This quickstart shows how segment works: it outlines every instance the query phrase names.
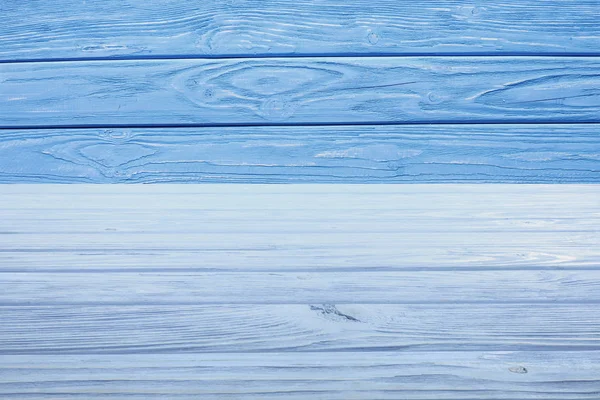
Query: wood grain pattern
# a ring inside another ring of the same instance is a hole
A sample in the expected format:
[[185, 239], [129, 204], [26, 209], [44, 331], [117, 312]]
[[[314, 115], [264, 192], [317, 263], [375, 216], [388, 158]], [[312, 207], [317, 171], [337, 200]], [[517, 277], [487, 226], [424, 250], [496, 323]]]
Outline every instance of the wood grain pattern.
[[[437, 400], [596, 399], [600, 398], [600, 185], [388, 185], [221, 185], [108, 186], [0, 185], [0, 399], [378, 399]], [[599, 183], [600, 179], [600, 3], [596, 0], [507, 0], [494, 4], [456, 0], [410, 1], [232, 0], [197, 2], [132, 0], [27, 2], [0, 1], [0, 182], [86, 183], [229, 182], [433, 183], [438, 182]]]
[[600, 350], [600, 309], [597, 304], [534, 304], [526, 303], [509, 305], [492, 303], [452, 304], [442, 302], [434, 304], [391, 305], [363, 304], [298, 304], [244, 305], [223, 304], [205, 305], [99, 305], [95, 306], [71, 305], [0, 306], [4, 321], [0, 328], [0, 354], [90, 354], [248, 352], [307, 352], [324, 351], [365, 352], [388, 351], [521, 351], [542, 350], [583, 351]]
[[600, 180], [600, 125], [476, 125], [364, 126], [192, 128], [36, 130], [4, 130], [0, 136], [0, 182], [61, 183], [150, 183], [183, 182], [277, 183], [290, 182], [357, 183], [382, 182], [466, 182], [595, 183]]
[[380, 303], [401, 304], [454, 302], [467, 304], [481, 302], [512, 303], [554, 303], [567, 302], [600, 303], [600, 271], [454, 271], [378, 272], [264, 272], [178, 273], [169, 272], [137, 273], [20, 273], [0, 274], [0, 305], [57, 304], [79, 305], [88, 304], [120, 305], [143, 304], [262, 304], [285, 303], [301, 304], [310, 303]]
[[570, 53], [597, 54], [600, 47], [600, 28], [597, 22], [599, 12], [597, 0], [508, 0], [493, 3], [480, 1], [468, 2], [457, 0], [434, 1], [356, 0], [351, 2], [310, 0], [301, 2], [290, 0], [234, 0], [195, 2], [126, 0], [108, 0], [95, 3], [67, 0], [58, 0], [51, 3], [3, 1], [0, 5], [0, 58], [5, 60], [63, 58], [85, 58], [123, 56], [134, 57], [176, 55], [214, 56], [219, 55], [271, 55], [451, 53], [530, 53], [553, 54]]
[[0, 217], [3, 222], [0, 245], [0, 270], [7, 272], [98, 271], [249, 271], [288, 271], [409, 270], [597, 268], [600, 260], [599, 187], [594, 185], [301, 185], [223, 185], [88, 185], [66, 186], [4, 185], [0, 194]]
[[600, 63], [598, 58], [497, 57], [492, 59], [483, 57], [347, 58], [184, 60], [0, 64], [0, 127], [142, 125], [164, 124], [235, 125], [257, 124], [404, 123], [600, 122]]
[[67, 398], [80, 399], [96, 398], [119, 399], [143, 398], [148, 399], [168, 398], [187, 399], [324, 399], [444, 399], [448, 400], [483, 399], [543, 399], [574, 400], [597, 398], [599, 382], [597, 373], [600, 363], [599, 352], [382, 352], [369, 354], [333, 353], [255, 354], [103, 355], [4, 356], [0, 369], [0, 395], [10, 398], [45, 399]]
[[197, 398], [444, 399], [596, 399], [600, 393], [597, 371], [600, 365], [600, 255], [600, 187], [593, 185], [0, 185], [0, 398], [67, 399]]

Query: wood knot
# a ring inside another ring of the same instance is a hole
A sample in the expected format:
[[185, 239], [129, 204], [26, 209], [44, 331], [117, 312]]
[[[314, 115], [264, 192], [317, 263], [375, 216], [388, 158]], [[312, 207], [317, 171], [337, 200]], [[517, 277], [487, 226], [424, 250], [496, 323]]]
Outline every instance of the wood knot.
[[480, 15], [483, 11], [484, 10], [480, 7], [476, 6], [461, 6], [457, 8], [455, 14], [454, 12], [454, 17], [460, 19], [467, 19], [476, 17]]
[[279, 120], [286, 119], [292, 116], [295, 110], [294, 104], [285, 99], [279, 98], [271, 98], [262, 104], [261, 108], [261, 112], [264, 117], [270, 119]]
[[215, 90], [212, 88], [206, 88], [203, 93], [204, 98], [208, 99], [209, 100], [214, 98], [216, 93], [215, 94]]
[[336, 306], [331, 304], [324, 304], [322, 305], [310, 305], [310, 309], [318, 312], [328, 319], [333, 320], [337, 320], [355, 322], [362, 322], [354, 317], [348, 314], [342, 312], [338, 310]]
[[515, 367], [510, 367], [509, 370], [510, 372], [520, 374], [524, 374], [528, 373], [528, 371], [525, 367], [521, 366], [513, 366]]
[[442, 99], [436, 94], [432, 92], [431, 92], [427, 94], [427, 99], [430, 104], [438, 104], [442, 102]]
[[380, 38], [378, 34], [374, 32], [370, 32], [367, 36], [367, 40], [368, 40], [370, 44], [374, 45], [378, 43]]
[[100, 136], [106, 140], [113, 141], [120, 141], [118, 142], [125, 141], [131, 138], [133, 133], [129, 130], [116, 130], [108, 129], [100, 132], [99, 136]]
[[114, 180], [122, 181], [126, 181], [130, 179], [131, 177], [130, 173], [129, 173], [125, 170], [121, 168], [108, 168], [104, 171], [104, 175]]
[[219, 99], [219, 93], [217, 89], [212, 85], [206, 83], [197, 78], [191, 78], [186, 81], [185, 88], [190, 97], [193, 101], [198, 102], [215, 101]]

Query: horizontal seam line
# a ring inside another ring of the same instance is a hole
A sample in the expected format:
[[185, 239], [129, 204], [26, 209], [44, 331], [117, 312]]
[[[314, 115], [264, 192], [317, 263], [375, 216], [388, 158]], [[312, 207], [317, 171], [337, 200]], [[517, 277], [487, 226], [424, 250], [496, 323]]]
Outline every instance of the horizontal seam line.
[[[352, 353], [356, 354], [367, 353], [396, 353], [400, 357], [407, 354], [434, 353], [495, 353], [508, 351], [522, 353], [574, 353], [591, 352], [600, 353], [600, 345], [560, 345], [546, 344], [524, 345], [507, 343], [491, 344], [481, 344], [479, 349], [470, 349], [466, 348], [458, 350], [454, 348], [448, 349], [437, 349], [423, 348], [431, 345], [426, 344], [387, 346], [379, 346], [374, 348], [351, 346], [341, 349], [314, 349], [300, 350], [293, 347], [289, 349], [284, 348], [247, 350], [231, 350], [159, 351], [91, 351], [75, 352], [59, 348], [55, 350], [19, 351], [0, 351], [1, 356], [36, 356], [53, 357], [92, 356], [96, 357], [121, 356], [125, 357], [138, 356], [174, 356], [188, 357], [193, 355], [220, 354], [287, 354], [291, 353], [295, 354], [302, 353], [308, 354], [313, 353]], [[514, 350], [493, 350], [494, 346], [500, 346], [504, 349], [509, 348], [514, 348]], [[445, 344], [441, 346], [453, 346], [453, 343]], [[520, 347], [533, 347], [533, 349], [524, 349]], [[556, 346], [572, 348], [570, 349], [558, 348]], [[8, 369], [1, 365], [0, 369]], [[421, 346], [422, 350], [416, 349]], [[573, 351], [573, 347], [578, 348]]]
[[317, 127], [322, 126], [390, 126], [445, 125], [577, 125], [587, 125], [600, 124], [600, 120], [569, 120], [568, 118], [563, 120], [498, 120], [458, 121], [380, 121], [376, 122], [372, 121], [358, 122], [326, 122], [280, 123], [276, 122], [268, 123], [184, 123], [130, 124], [68, 124], [62, 125], [58, 124], [54, 125], [0, 125], [0, 130], [20, 130], [27, 129], [31, 130], [68, 129], [91, 129], [114, 128], [219, 128], [238, 127], [242, 128], [247, 127], [308, 127], [313, 126]]
[[97, 274], [148, 274], [173, 275], [188, 274], [199, 275], [262, 274], [270, 273], [281, 274], [309, 273], [318, 274], [338, 274], [342, 273], [365, 274], [395, 274], [421, 272], [419, 273], [460, 272], [473, 272], [477, 273], [496, 272], [510, 273], [547, 271], [568, 273], [576, 271], [581, 272], [600, 272], [600, 266], [580, 267], [520, 267], [516, 268], [496, 267], [467, 267], [463, 268], [459, 267], [406, 268], [364, 267], [357, 266], [356, 268], [321, 268], [317, 267], [312, 269], [306, 268], [272, 269], [216, 268], [176, 268], [105, 268], [83, 270], [63, 268], [31, 269], [12, 268], [0, 269], [0, 275], [7, 274], [45, 275], [54, 274], [76, 275]]
[[81, 57], [32, 58], [10, 59], [0, 59], [0, 64], [39, 63], [66, 62], [107, 61], [163, 60], [202, 60], [255, 59], [266, 59], [287, 58], [291, 59], [306, 58], [337, 58], [341, 59], [350, 58], [408, 58], [431, 57], [525, 57], [548, 58], [580, 57], [584, 58], [600, 57], [600, 52], [549, 52], [545, 53], [521, 52], [448, 52], [441, 53], [431, 52], [380, 53], [358, 53], [313, 53], [291, 54], [287, 53], [259, 54], [235, 54], [199, 55], [183, 54], [177, 55], [171, 54], [144, 56], [127, 56]]
[[204, 306], [277, 306], [327, 304], [344, 305], [387, 305], [391, 306], [414, 305], [441, 307], [459, 305], [505, 306], [526, 305], [554, 306], [569, 305], [593, 305], [600, 304], [600, 299], [585, 300], [581, 299], [565, 300], [547, 299], [543, 300], [527, 299], [508, 301], [489, 300], [485, 299], [479, 300], [444, 300], [442, 305], [439, 299], [428, 301], [383, 301], [379, 300], [367, 301], [338, 301], [324, 297], [294, 302], [277, 300], [260, 302], [254, 301], [243, 301], [237, 302], [214, 300], [216, 301], [145, 301], [141, 299], [133, 301], [88, 301], [52, 301], [38, 300], [11, 302], [0, 301], [0, 308], [47, 307], [55, 306], [66, 307], [78, 306], [95, 307], [118, 307], [122, 306], [141, 307], [153, 307]]

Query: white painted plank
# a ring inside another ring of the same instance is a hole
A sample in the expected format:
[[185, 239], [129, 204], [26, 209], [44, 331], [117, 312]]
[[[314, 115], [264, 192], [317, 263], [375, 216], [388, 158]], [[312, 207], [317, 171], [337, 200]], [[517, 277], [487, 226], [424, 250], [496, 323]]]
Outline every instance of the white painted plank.
[[[453, 198], [464, 193], [471, 193], [493, 197], [500, 194], [524, 201], [528, 198], [532, 200], [534, 196], [558, 203], [566, 196], [571, 195], [570, 190], [576, 190], [585, 195], [596, 193], [597, 185], [591, 184], [567, 184], [563, 185], [549, 184], [485, 184], [414, 184], [408, 185], [386, 184], [373, 185], [359, 184], [342, 184], [334, 185], [312, 184], [294, 185], [272, 184], [242, 184], [234, 185], [221, 183], [200, 185], [178, 184], [150, 185], [129, 185], [125, 184], [105, 185], [83, 184], [79, 185], [49, 184], [44, 185], [22, 184], [2, 185], [0, 193], [4, 196], [22, 196], [39, 194], [42, 189], [45, 195], [63, 195], [74, 194], [78, 197], [82, 195], [137, 195], [143, 197], [153, 194], [167, 195], [175, 194], [174, 201], [182, 195], [189, 195], [218, 196], [237, 194], [271, 197], [275, 195], [306, 195], [329, 194], [333, 195], [348, 194], [359, 200], [365, 196], [380, 195], [436, 195], [433, 200], [443, 204], [437, 197], [442, 196], [449, 196]], [[38, 202], [35, 206], [43, 206], [45, 202]], [[147, 204], [156, 204], [147, 200]], [[284, 207], [286, 203], [279, 206]]]
[[231, 59], [209, 60], [149, 60], [0, 64], [0, 128], [60, 126], [77, 127], [144, 125], [225, 125], [383, 123], [493, 123], [543, 122], [600, 123], [600, 57], [494, 57], [389, 57], [384, 58]]
[[289, 271], [435, 269], [597, 268], [600, 263], [600, 187], [593, 185], [310, 185], [206, 185], [114, 186], [9, 185], [1, 187], [0, 200], [1, 233], [0, 250], [0, 270], [6, 271], [155, 270]]
[[108, 355], [3, 356], [0, 365], [0, 395], [6, 398], [51, 399], [61, 398], [84, 399], [94, 398], [119, 399], [227, 399], [399, 399], [413, 400], [432, 399], [462, 400], [471, 399], [548, 399], [567, 400], [594, 399], [598, 397], [600, 357], [598, 352], [419, 352], [331, 353], [212, 354]]
[[0, 187], [0, 266], [0, 396], [8, 398], [176, 398], [469, 399], [594, 399], [598, 397], [598, 353], [600, 349], [598, 257], [599, 187], [594, 185], [305, 185], [107, 186], [16, 185]]
[[435, 304], [384, 305], [368, 304], [316, 304], [238, 305], [230, 304], [198, 305], [72, 305], [0, 306], [3, 322], [0, 328], [0, 355], [15, 354], [93, 354], [247, 352], [384, 351], [489, 351], [546, 350], [583, 351], [600, 350], [600, 309], [597, 304], [493, 304], [489, 303], [453, 304], [439, 302]]
[[[501, 232], [465, 232], [459, 235], [451, 230], [446, 232], [376, 232], [364, 232], [356, 231], [333, 234], [322, 232], [311, 232], [305, 233], [289, 232], [219, 233], [189, 233], [185, 235], [143, 234], [127, 234], [123, 235], [106, 233], [100, 235], [88, 234], [3, 234], [2, 248], [11, 251], [54, 251], [111, 252], [144, 251], [202, 252], [271, 251], [282, 249], [296, 251], [327, 250], [336, 255], [347, 251], [348, 246], [354, 247], [355, 251], [374, 252], [390, 256], [395, 253], [398, 247], [404, 248], [425, 243], [420, 250], [425, 251], [432, 248], [449, 249], [464, 246], [489, 248], [496, 246]], [[552, 247], [567, 249], [577, 246], [600, 247], [600, 237], [593, 231], [566, 231], [558, 236], [555, 232], [538, 231], [529, 232], [523, 231], [504, 233], [507, 237], [504, 241], [513, 241], [520, 246], [525, 246], [538, 251]], [[311, 241], [307, 242], [307, 236], [311, 236]]]
[[479, 271], [341, 272], [260, 272], [180, 273], [166, 272], [124, 273], [112, 270], [95, 273], [0, 273], [0, 305], [52, 304], [75, 305], [91, 304], [95, 305], [176, 304], [212, 304], [335, 303], [339, 304], [356, 302], [365, 303], [412, 304], [419, 303], [475, 303], [482, 302], [505, 303], [533, 302], [540, 303], [582, 302], [587, 303], [600, 303], [600, 271]]

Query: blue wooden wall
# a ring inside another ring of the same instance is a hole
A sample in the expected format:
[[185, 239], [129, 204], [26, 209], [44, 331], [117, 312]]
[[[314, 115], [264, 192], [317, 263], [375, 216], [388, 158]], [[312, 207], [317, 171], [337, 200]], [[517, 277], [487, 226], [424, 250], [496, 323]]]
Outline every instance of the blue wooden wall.
[[0, 6], [0, 182], [355, 182], [598, 182], [600, 141], [600, 9], [598, 0], [509, 0], [498, 3], [478, 1], [351, 1], [233, 0], [213, 1], [125, 0], [89, 1], [59, 0], [51, 2], [1, 0]]

